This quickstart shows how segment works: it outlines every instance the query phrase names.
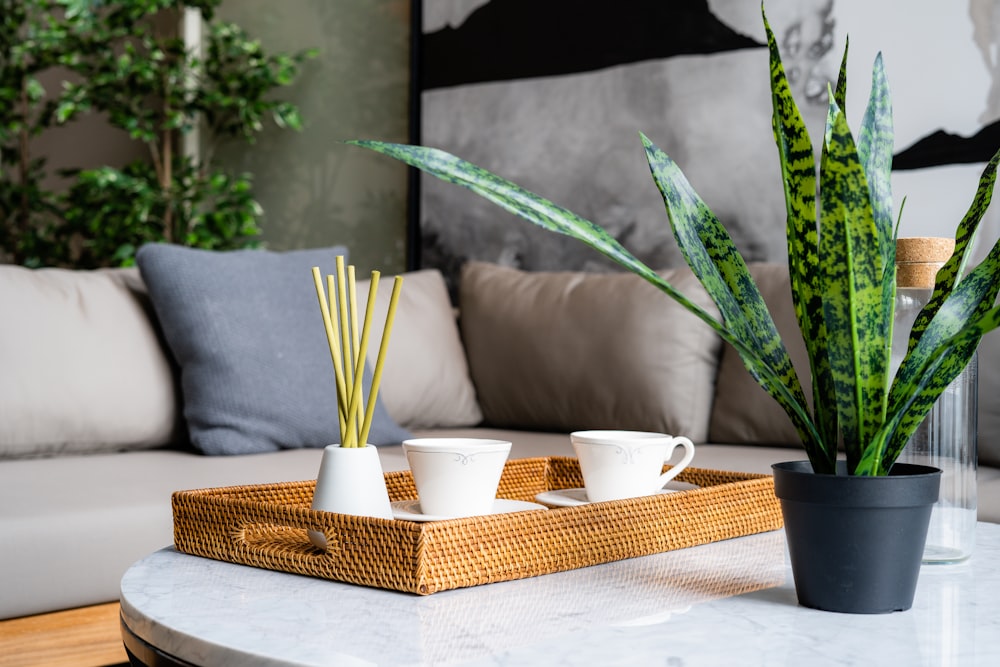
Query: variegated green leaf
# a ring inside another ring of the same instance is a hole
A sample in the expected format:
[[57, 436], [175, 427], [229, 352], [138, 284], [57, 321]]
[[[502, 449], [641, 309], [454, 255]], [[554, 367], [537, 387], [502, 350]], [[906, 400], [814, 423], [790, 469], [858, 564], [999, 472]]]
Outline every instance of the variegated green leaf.
[[849, 37], [846, 41], [834, 94], [834, 98], [839, 108], [846, 109], [847, 79], [847, 69], [849, 46]]
[[1000, 282], [996, 277], [1000, 272], [1000, 241], [998, 241], [981, 264], [960, 281], [946, 298], [927, 326], [916, 345], [910, 350], [898, 369], [890, 394], [889, 403], [890, 410], [896, 410], [902, 397], [912, 390], [912, 386], [919, 378], [919, 373], [925, 359], [934, 354], [938, 347], [971, 323], [976, 321], [993, 307], [1000, 291]]
[[834, 471], [838, 433], [836, 405], [827, 398], [835, 393], [826, 348], [826, 327], [822, 312], [822, 294], [818, 285], [819, 271], [816, 194], [815, 153], [805, 123], [794, 100], [781, 60], [776, 40], [765, 16], [764, 23], [769, 46], [772, 101], [772, 125], [777, 146], [786, 206], [786, 227], [788, 247], [788, 261], [794, 308], [799, 327], [806, 345], [811, 370], [815, 422], [822, 438], [825, 458], [823, 462], [813, 461], [814, 470]]
[[733, 346], [744, 360], [751, 359], [752, 375], [773, 395], [781, 396], [782, 405], [788, 405], [796, 427], [805, 431], [803, 438], [805, 442], [818, 442], [819, 438], [812, 426], [808, 414], [798, 403], [797, 399], [782, 382], [782, 378], [762, 360], [753, 343], [748, 343], [739, 337], [632, 255], [602, 228], [562, 207], [482, 168], [438, 149], [366, 140], [348, 142], [395, 158], [441, 179], [467, 188], [513, 213], [539, 226], [580, 240], [654, 285], [705, 322], [727, 342]]
[[[858, 143], [858, 155], [864, 169], [869, 189], [869, 197], [878, 234], [878, 250], [882, 263], [883, 309], [883, 328], [885, 344], [884, 355], [887, 361], [882, 367], [886, 373], [881, 383], [887, 387], [891, 381], [889, 360], [891, 352], [894, 306], [896, 292], [895, 269], [895, 233], [893, 225], [891, 178], [894, 136], [891, 101], [888, 82], [881, 53], [878, 53], [873, 66], [871, 92], [859, 132]], [[881, 407], [883, 414], [886, 407], [884, 401]]]
[[928, 303], [917, 317], [911, 330], [908, 346], [908, 352], [914, 348], [928, 325], [964, 271], [974, 246], [973, 242], [980, 223], [991, 201], [997, 173], [997, 169], [1000, 164], [1000, 150], [998, 150], [982, 172], [973, 202], [960, 223], [956, 232], [956, 243], [953, 255], [937, 273], [934, 292]]
[[870, 96], [858, 135], [857, 148], [859, 158], [863, 166], [869, 189], [869, 196], [878, 233], [879, 250], [885, 270], [895, 265], [891, 180], [894, 136], [890, 93], [881, 52], [874, 61]]
[[[482, 168], [439, 149], [367, 140], [355, 140], [347, 143], [376, 151], [418, 168], [447, 182], [462, 186], [491, 201], [508, 211], [545, 229], [574, 237], [630, 270], [653, 273], [602, 228], [562, 207]], [[698, 316], [712, 321], [710, 316], [703, 312]]]
[[651, 173], [664, 201], [675, 238], [686, 261], [718, 306], [728, 327], [757, 349], [761, 358], [786, 379], [788, 385], [801, 390], [789, 357], [767, 308], [743, 260], [730, 236], [710, 209], [695, 191], [674, 161], [642, 134], [642, 139]]
[[982, 336], [1000, 326], [1000, 307], [993, 307], [940, 344], [931, 354], [920, 356], [918, 366], [914, 372], [914, 381], [905, 385], [905, 390], [893, 397], [893, 407], [886, 422], [865, 452], [855, 472], [861, 475], [882, 475], [886, 474], [944, 389], [965, 369], [976, 350]]
[[877, 231], [868, 199], [868, 188], [855, 145], [843, 113], [832, 98], [821, 165], [821, 190], [820, 261], [829, 358], [833, 373], [840, 426], [843, 437], [849, 472], [857, 465], [863, 448], [881, 425], [886, 361], [882, 306], [883, 302], [883, 273], [877, 249]]
[[[732, 239], [714, 214], [695, 191], [675, 162], [644, 135], [642, 139], [651, 173], [664, 201], [673, 232], [686, 262], [718, 306], [727, 327], [757, 353], [756, 357], [742, 357], [745, 365], [755, 378], [786, 410], [800, 434], [811, 459], [823, 445], [815, 441], [813, 427], [807, 418], [806, 401], [797, 375], [767, 307]], [[762, 379], [757, 370], [761, 360], [777, 375], [780, 385], [774, 386]]]

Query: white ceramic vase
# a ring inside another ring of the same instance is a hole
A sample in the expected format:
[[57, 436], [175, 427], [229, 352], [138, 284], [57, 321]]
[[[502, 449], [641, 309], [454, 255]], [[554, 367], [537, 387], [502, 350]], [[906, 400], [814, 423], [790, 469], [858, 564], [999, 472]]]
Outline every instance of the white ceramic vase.
[[[325, 447], [318, 475], [311, 509], [351, 515], [393, 519], [392, 511], [377, 448], [371, 445], [354, 448], [345, 448], [336, 444]], [[308, 531], [311, 542], [318, 548], [326, 549], [326, 540], [324, 534], [317, 531]]]

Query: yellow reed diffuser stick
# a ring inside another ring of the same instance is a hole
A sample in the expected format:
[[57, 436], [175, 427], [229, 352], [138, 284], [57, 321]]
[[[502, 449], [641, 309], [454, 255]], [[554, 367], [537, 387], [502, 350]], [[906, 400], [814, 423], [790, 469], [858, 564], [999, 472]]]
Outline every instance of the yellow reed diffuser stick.
[[354, 266], [349, 266], [345, 272], [343, 257], [337, 256], [337, 276], [328, 275], [326, 293], [319, 268], [313, 267], [313, 276], [335, 372], [337, 395], [337, 407], [341, 446], [346, 448], [366, 446], [371, 427], [387, 349], [403, 279], [399, 276], [395, 278], [368, 399], [363, 396], [363, 377], [370, 341], [370, 332], [380, 275], [378, 271], [372, 271], [363, 325], [359, 336], [358, 327], [358, 307]]
[[[358, 304], [356, 285], [356, 273], [354, 265], [348, 265], [347, 270], [348, 279], [349, 309], [351, 325], [352, 353], [355, 365], [355, 374], [360, 375], [363, 371], [363, 363], [359, 368], [357, 359], [364, 359], [364, 354], [359, 354], [359, 345]], [[364, 414], [361, 410], [361, 405], [359, 402], [359, 412], [358, 416], [359, 420], [363, 420]], [[370, 284], [369, 293], [373, 291]]]
[[[312, 272], [329, 345], [334, 370], [338, 397], [346, 395], [346, 385], [341, 364], [342, 358], [339, 347], [336, 343], [336, 325], [331, 317], [332, 310], [328, 304], [326, 295], [324, 291], [322, 278], [319, 267], [313, 267]], [[338, 419], [342, 442], [346, 427], [346, 411], [338, 398]]]
[[[337, 300], [340, 322], [341, 346], [345, 379], [348, 388], [352, 387], [354, 383], [353, 369], [354, 365], [349, 333], [349, 312], [344, 257], [339, 255], [336, 256]], [[345, 405], [348, 423], [347, 441], [342, 440], [342, 446], [355, 446], [357, 431], [351, 428], [350, 424], [357, 424], [356, 420], [352, 420], [352, 416], [349, 409]], [[348, 404], [350, 395], [348, 393]]]
[[[401, 276], [396, 276], [394, 282], [379, 351], [373, 376], [372, 385], [366, 411], [361, 437], [362, 441], [366, 441], [371, 427], [376, 402], [376, 398], [380, 385], [384, 362], [390, 338], [403, 280]], [[367, 312], [371, 313], [371, 304]], [[366, 316], [366, 328], [368, 323]]]
[[358, 432], [359, 427], [363, 429], [363, 422], [365, 415], [363, 411], [363, 398], [362, 385], [364, 365], [366, 359], [369, 340], [370, 326], [380, 274], [376, 271], [372, 271], [371, 281], [364, 323], [357, 357], [354, 361], [356, 367], [354, 373], [354, 383], [351, 389], [348, 411], [348, 430], [351, 437], [357, 437], [358, 446], [362, 446], [365, 442]]

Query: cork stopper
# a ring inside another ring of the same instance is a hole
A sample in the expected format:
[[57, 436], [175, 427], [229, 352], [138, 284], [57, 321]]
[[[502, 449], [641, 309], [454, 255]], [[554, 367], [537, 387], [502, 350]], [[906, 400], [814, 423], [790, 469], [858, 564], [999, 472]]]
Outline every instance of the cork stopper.
[[953, 254], [955, 244], [954, 239], [934, 237], [911, 237], [896, 239], [897, 286], [905, 288], [934, 288], [936, 273]]

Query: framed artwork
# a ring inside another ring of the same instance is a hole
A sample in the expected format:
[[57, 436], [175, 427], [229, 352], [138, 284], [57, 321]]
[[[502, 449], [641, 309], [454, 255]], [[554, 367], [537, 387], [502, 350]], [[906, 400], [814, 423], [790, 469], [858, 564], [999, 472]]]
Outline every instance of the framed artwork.
[[[656, 269], [682, 264], [659, 193], [649, 175], [638, 133], [643, 132], [673, 158], [726, 227], [747, 260], [785, 260], [785, 209], [772, 133], [767, 50], [759, 3], [742, 0], [688, 0], [684, 2], [532, 0], [423, 0], [415, 3], [414, 87], [416, 142], [452, 152], [538, 193], [604, 227], [645, 263]], [[895, 0], [768, 0], [765, 10], [779, 42], [786, 70], [815, 145], [820, 145], [827, 109], [827, 82], [835, 81], [848, 34], [850, 38], [848, 120], [856, 128], [864, 112], [875, 54], [883, 51], [894, 102], [896, 160], [892, 184], [897, 202], [907, 198], [900, 234], [951, 236], [972, 199], [982, 167], [1000, 144], [1000, 0], [913, 0], [903, 12]], [[613, 266], [585, 245], [526, 223], [462, 188], [419, 175], [410, 212], [419, 266], [441, 268], [452, 285], [463, 262], [474, 259], [531, 270], [613, 270]], [[980, 238], [991, 246], [1000, 228], [991, 210]]]

